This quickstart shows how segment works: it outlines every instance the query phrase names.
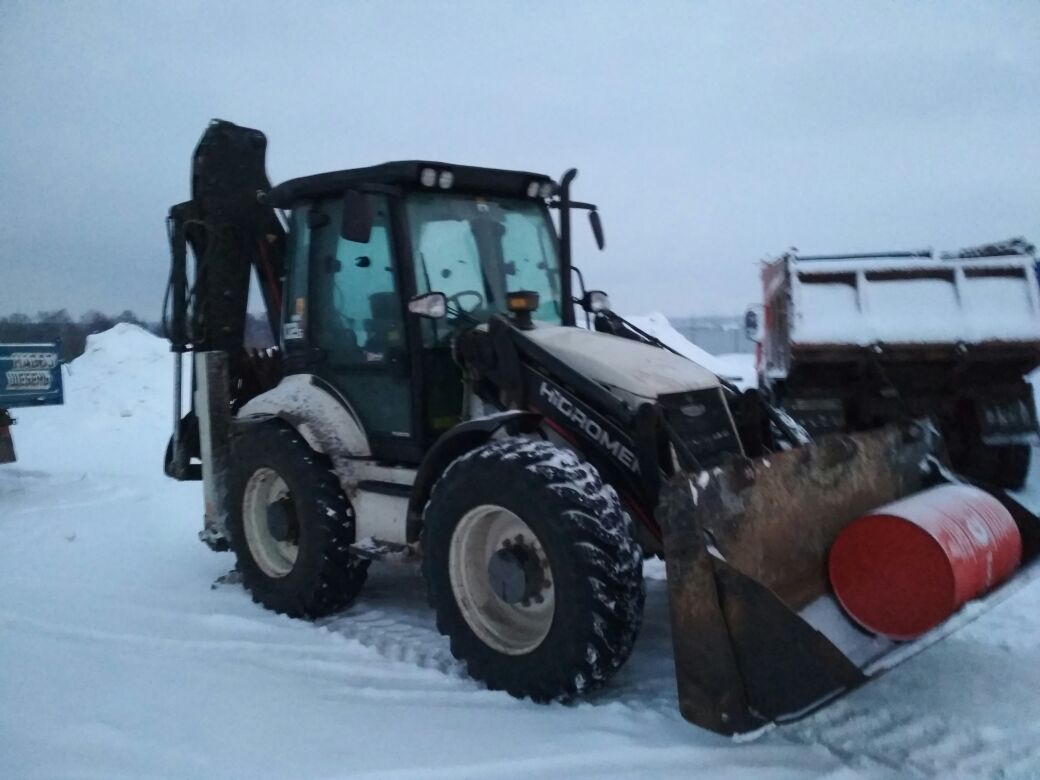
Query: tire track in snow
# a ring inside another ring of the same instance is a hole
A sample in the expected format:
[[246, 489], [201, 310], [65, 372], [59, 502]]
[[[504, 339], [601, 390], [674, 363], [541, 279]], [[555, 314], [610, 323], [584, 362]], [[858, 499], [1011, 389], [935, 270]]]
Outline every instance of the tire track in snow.
[[104, 646], [106, 654], [134, 648], [161, 654], [177, 653], [197, 656], [210, 668], [215, 663], [233, 662], [237, 666], [244, 664], [277, 673], [303, 674], [309, 678], [320, 676], [327, 680], [332, 692], [397, 703], [432, 702], [448, 705], [468, 705], [473, 703], [473, 695], [484, 691], [458, 687], [458, 682], [438, 674], [432, 675], [412, 664], [387, 664], [383, 658], [374, 658], [367, 652], [351, 652], [351, 641], [336, 632], [310, 628], [317, 635], [315, 643], [281, 642], [269, 639], [206, 638], [143, 634], [84, 627], [32, 618], [0, 610], [0, 630], [24, 633], [28, 630], [80, 646], [91, 644]]
[[[439, 672], [454, 680], [464, 681], [476, 692], [485, 691], [484, 687], [467, 676], [464, 664], [452, 656], [448, 639], [437, 631], [433, 612], [427, 604], [424, 582], [417, 571], [409, 567], [372, 565], [369, 579], [358, 601], [345, 612], [319, 621], [318, 625], [375, 650], [384, 658]], [[579, 706], [619, 706], [634, 712], [665, 716], [680, 721], [675, 681], [666, 589], [663, 582], [647, 581], [648, 595], [642, 630], [630, 660], [603, 689], [588, 697], [577, 700]]]
[[864, 703], [840, 700], [804, 721], [779, 728], [775, 733], [786, 741], [805, 746], [822, 745], [853, 768], [865, 759], [898, 772], [902, 776], [988, 777], [995, 778], [1035, 778], [1040, 775], [1040, 734], [1033, 734], [1031, 740], [933, 713], [925, 713], [913, 706], [886, 701], [881, 707], [870, 701]]
[[388, 660], [406, 663], [420, 668], [435, 670], [455, 679], [466, 679], [465, 666], [451, 655], [447, 639], [439, 634], [434, 627], [407, 614], [396, 614], [377, 608], [367, 608], [362, 606], [346, 615], [335, 616], [322, 622], [322, 626], [340, 636], [357, 641], [364, 646], [373, 649]]
[[388, 659], [439, 672], [454, 680], [466, 679], [465, 666], [451, 655], [448, 639], [440, 634], [436, 627], [433, 614], [426, 601], [425, 585], [415, 566], [374, 565], [370, 569], [369, 578], [358, 601], [345, 612], [317, 621], [318, 625], [342, 637], [356, 641]]

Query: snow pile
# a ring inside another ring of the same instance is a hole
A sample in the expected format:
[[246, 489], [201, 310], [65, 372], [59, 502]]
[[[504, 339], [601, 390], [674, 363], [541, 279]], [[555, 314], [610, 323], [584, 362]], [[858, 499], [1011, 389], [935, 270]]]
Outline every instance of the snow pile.
[[[658, 311], [650, 314], [624, 317], [638, 328], [655, 337], [667, 346], [717, 375], [746, 387], [758, 385], [754, 373], [754, 356], [715, 356], [694, 344], [673, 327], [667, 318]], [[749, 372], [747, 361], [751, 361], [751, 367]]]
[[[90, 468], [123, 473], [160, 464], [167, 438], [172, 430], [173, 363], [167, 342], [135, 325], [122, 323], [105, 332], [88, 336], [84, 354], [64, 367], [65, 406], [15, 412], [20, 424], [15, 430], [16, 447], [21, 465], [40, 460], [55, 468]], [[84, 447], [73, 446], [75, 436], [83, 437]], [[118, 446], [107, 446], [114, 437]], [[25, 429], [31, 421], [32, 435]]]
[[1040, 618], [1035, 607], [1040, 587], [1028, 587], [968, 628], [803, 722], [772, 730], [752, 743], [740, 744], [689, 726], [679, 716], [663, 566], [650, 561], [644, 624], [631, 659], [603, 692], [574, 706], [542, 706], [488, 691], [466, 677], [435, 625], [415, 569], [375, 565], [358, 604], [317, 626], [265, 612], [236, 584], [209, 586], [233, 567], [233, 556], [209, 552], [195, 537], [203, 522], [200, 484], [172, 482], [161, 475], [161, 459], [170, 427], [171, 361], [163, 341], [124, 325], [92, 339], [87, 353], [70, 367], [66, 408], [23, 409], [15, 435], [21, 462], [0, 468], [0, 526], [6, 553], [0, 580], [0, 777], [207, 777], [439, 778], [628, 777], [854, 778], [910, 775], [1036, 777], [1040, 769]]
[[664, 315], [658, 312], [635, 316], [626, 316], [625, 319], [640, 329], [653, 336], [669, 347], [716, 374], [720, 374], [722, 366], [716, 360], [714, 356], [691, 342], [675, 329]]
[[758, 375], [756, 367], [756, 355], [748, 353], [728, 353], [714, 356], [717, 364], [721, 366], [721, 375], [727, 378], [741, 389], [758, 388]]

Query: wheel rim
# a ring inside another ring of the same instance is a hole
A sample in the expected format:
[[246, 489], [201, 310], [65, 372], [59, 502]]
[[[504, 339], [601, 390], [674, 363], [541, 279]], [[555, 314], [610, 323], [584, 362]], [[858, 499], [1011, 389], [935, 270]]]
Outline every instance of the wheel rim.
[[277, 502], [291, 499], [291, 494], [286, 483], [272, 468], [260, 468], [253, 473], [246, 486], [243, 498], [243, 523], [246, 541], [252, 557], [264, 574], [274, 578], [284, 577], [293, 569], [298, 555], [298, 546], [295, 542], [276, 538], [271, 529], [271, 507]]
[[[511, 511], [496, 505], [481, 505], [467, 512], [458, 523], [451, 538], [449, 553], [449, 575], [455, 599], [466, 622], [483, 642], [497, 651], [510, 655], [521, 655], [536, 649], [550, 632], [555, 610], [555, 579], [540, 541], [527, 524]], [[497, 593], [491, 571], [502, 570], [503, 561], [511, 558], [526, 561], [526, 588], [522, 596]], [[540, 581], [534, 569], [542, 571]], [[508, 555], [512, 550], [520, 553]]]

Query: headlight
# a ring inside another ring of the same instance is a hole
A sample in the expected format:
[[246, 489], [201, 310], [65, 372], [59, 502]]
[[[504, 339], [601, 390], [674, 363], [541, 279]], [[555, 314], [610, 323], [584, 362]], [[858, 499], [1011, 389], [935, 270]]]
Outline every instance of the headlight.
[[420, 181], [423, 186], [429, 187], [433, 187], [437, 181], [437, 172], [432, 168], [423, 168], [420, 174]]
[[547, 199], [553, 194], [554, 187], [552, 182], [543, 182], [540, 186], [538, 193], [540, 198]]
[[453, 172], [445, 170], [440, 173], [437, 181], [438, 185], [441, 189], [448, 189], [453, 185], [454, 179]]
[[539, 183], [536, 181], [531, 181], [527, 188], [527, 196], [533, 198], [538, 196], [539, 192]]
[[539, 306], [539, 294], [534, 291], [524, 290], [506, 293], [506, 302], [507, 310], [514, 313], [528, 313], [536, 311]]

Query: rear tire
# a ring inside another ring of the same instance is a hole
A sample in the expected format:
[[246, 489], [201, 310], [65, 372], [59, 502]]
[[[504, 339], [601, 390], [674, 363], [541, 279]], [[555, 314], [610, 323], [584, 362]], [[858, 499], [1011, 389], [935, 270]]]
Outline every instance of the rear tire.
[[952, 467], [971, 481], [996, 489], [1017, 490], [1024, 486], [1029, 471], [1032, 452], [1032, 447], [1026, 444], [988, 445], [983, 442], [982, 434], [974, 405], [968, 400], [961, 400], [952, 415], [943, 422], [942, 431]]
[[316, 618], [339, 611], [357, 597], [365, 581], [369, 562], [354, 555], [348, 547], [355, 541], [355, 513], [325, 457], [313, 451], [296, 431], [284, 423], [259, 423], [234, 439], [233, 446], [232, 510], [228, 519], [229, 538], [246, 588], [251, 592], [254, 601], [276, 612], [299, 618]]
[[1031, 446], [1024, 444], [998, 445], [987, 445], [980, 443], [961, 454], [959, 467], [955, 460], [955, 465], [967, 478], [993, 487], [1011, 490], [1017, 490], [1023, 487], [1029, 473], [1032, 451]]
[[572, 454], [543, 441], [507, 437], [493, 441], [455, 460], [435, 485], [424, 513], [423, 571], [439, 631], [450, 638], [452, 655], [466, 663], [469, 674], [492, 688], [542, 702], [599, 688], [629, 657], [640, 626], [644, 601], [641, 551], [633, 536], [632, 524], [612, 488], [604, 485], [595, 469]]

